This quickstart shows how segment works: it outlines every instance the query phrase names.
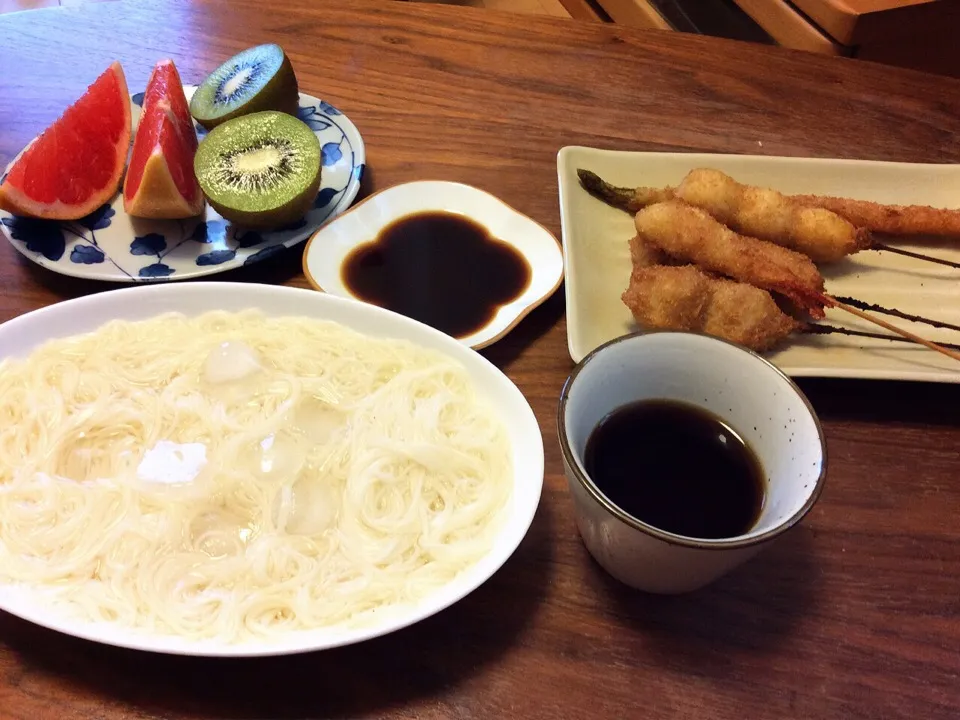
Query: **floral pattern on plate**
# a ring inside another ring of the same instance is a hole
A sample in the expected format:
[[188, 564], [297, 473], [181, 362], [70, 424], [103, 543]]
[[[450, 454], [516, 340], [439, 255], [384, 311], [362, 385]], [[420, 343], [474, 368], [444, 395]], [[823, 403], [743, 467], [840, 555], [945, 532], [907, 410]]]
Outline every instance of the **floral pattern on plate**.
[[[323, 100], [301, 93], [298, 115], [316, 134], [321, 143], [322, 171], [321, 184], [312, 209], [292, 226], [269, 231], [255, 231], [233, 225], [208, 206], [202, 216], [181, 220], [151, 220], [131, 217], [124, 212], [122, 194], [83, 219], [72, 221], [50, 221], [14, 216], [0, 210], [0, 229], [17, 250], [40, 265], [65, 275], [117, 282], [139, 282], [184, 279], [207, 275], [258, 262], [300, 243], [327, 222], [344, 211], [357, 195], [365, 166], [365, 149], [359, 131], [343, 113]], [[131, 99], [134, 124], [138, 119], [144, 93], [135, 93]], [[190, 97], [196, 86], [184, 86], [185, 93]], [[202, 140], [206, 132], [197, 125], [198, 137]]]

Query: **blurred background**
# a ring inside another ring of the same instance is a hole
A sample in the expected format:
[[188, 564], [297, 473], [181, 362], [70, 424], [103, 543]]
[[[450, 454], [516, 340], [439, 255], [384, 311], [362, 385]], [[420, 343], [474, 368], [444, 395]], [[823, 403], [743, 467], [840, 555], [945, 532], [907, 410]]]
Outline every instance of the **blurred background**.
[[[956, 0], [389, 0], [408, 2], [428, 2], [620, 24], [676, 32], [687, 32], [778, 45], [814, 53], [866, 59], [960, 78], [960, 52], [955, 51], [953, 42], [960, 32], [960, 3]], [[149, 0], [0, 0], [0, 13], [60, 6], [74, 6], [89, 2], [144, 1]]]

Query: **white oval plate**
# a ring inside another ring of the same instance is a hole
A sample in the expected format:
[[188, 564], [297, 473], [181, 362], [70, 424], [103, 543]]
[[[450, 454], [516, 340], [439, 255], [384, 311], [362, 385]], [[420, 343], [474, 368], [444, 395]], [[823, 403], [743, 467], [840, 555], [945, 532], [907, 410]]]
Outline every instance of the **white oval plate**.
[[205, 282], [176, 285], [161, 284], [116, 290], [78, 298], [37, 310], [0, 325], [0, 358], [23, 356], [50, 339], [94, 331], [111, 319], [143, 320], [165, 312], [178, 312], [191, 316], [217, 309], [234, 312], [255, 307], [269, 316], [303, 316], [334, 321], [371, 336], [405, 339], [448, 355], [467, 369], [481, 396], [489, 402], [507, 429], [513, 455], [514, 486], [501, 530], [488, 554], [450, 583], [414, 605], [385, 611], [374, 624], [360, 628], [329, 628], [292, 633], [273, 640], [232, 644], [210, 641], [199, 642], [174, 636], [148, 633], [105, 623], [81, 622], [59, 615], [39, 601], [40, 590], [26, 586], [0, 585], [0, 609], [37, 624], [74, 636], [119, 647], [183, 655], [245, 657], [301, 653], [341, 646], [380, 636], [423, 620], [458, 601], [488, 579], [512, 554], [529, 529], [540, 499], [544, 470], [543, 444], [539, 426], [531, 408], [516, 386], [490, 362], [450, 337], [423, 324], [372, 305], [304, 289], [242, 283]]
[[557, 290], [563, 279], [563, 256], [559, 241], [546, 228], [487, 192], [464, 184], [442, 181], [417, 181], [397, 185], [370, 195], [348, 212], [322, 228], [310, 238], [303, 255], [303, 270], [308, 280], [316, 289], [344, 297], [353, 297], [341, 278], [341, 266], [352, 250], [375, 239], [382, 229], [400, 218], [420, 212], [445, 211], [465, 216], [487, 228], [494, 237], [509, 244], [524, 256], [531, 268], [531, 279], [523, 293], [513, 301], [501, 307], [489, 323], [475, 333], [458, 339], [475, 350], [492, 344], [508, 333], [532, 310], [541, 304]]
[[[356, 197], [365, 165], [365, 148], [358, 130], [346, 116], [323, 100], [301, 93], [298, 117], [313, 129], [321, 143], [323, 164], [321, 184], [313, 207], [306, 216], [289, 228], [275, 231], [253, 231], [234, 226], [208, 206], [201, 217], [182, 220], [151, 220], [129, 217], [124, 210], [122, 193], [87, 217], [76, 221], [47, 221], [16, 217], [0, 210], [0, 225], [5, 236], [18, 251], [41, 266], [65, 275], [114, 282], [170, 281], [204, 276], [255, 263], [301, 242], [326, 222], [344, 211]], [[136, 93], [131, 100], [134, 131], [139, 117], [143, 93]], [[197, 87], [186, 84], [183, 89], [189, 100]], [[207, 133], [197, 124], [198, 138]]]

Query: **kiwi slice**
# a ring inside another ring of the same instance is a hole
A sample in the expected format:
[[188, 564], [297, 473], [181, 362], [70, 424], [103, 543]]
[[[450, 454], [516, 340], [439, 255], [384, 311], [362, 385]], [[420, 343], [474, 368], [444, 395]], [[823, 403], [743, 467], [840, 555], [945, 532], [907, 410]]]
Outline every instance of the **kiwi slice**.
[[291, 63], [281, 48], [275, 44], [266, 44], [250, 48], [229, 59], [209, 75], [196, 90], [190, 102], [190, 112], [200, 124], [209, 130], [223, 122], [250, 113], [269, 110], [275, 110], [296, 115], [299, 104], [298, 84]]
[[200, 143], [194, 159], [194, 168], [199, 183], [211, 206], [225, 218], [238, 224], [253, 228], [275, 228], [291, 224], [303, 216], [313, 204], [321, 180], [321, 147], [316, 135], [305, 123], [293, 116], [275, 111], [266, 111], [242, 116], [217, 126]]

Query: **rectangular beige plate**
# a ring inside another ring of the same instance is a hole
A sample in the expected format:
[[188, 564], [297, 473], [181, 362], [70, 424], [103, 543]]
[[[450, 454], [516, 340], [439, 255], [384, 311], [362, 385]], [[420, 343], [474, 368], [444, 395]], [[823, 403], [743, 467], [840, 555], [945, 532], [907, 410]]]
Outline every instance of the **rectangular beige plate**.
[[[811, 193], [842, 196], [893, 204], [918, 204], [960, 209], [960, 166], [714, 154], [625, 152], [566, 146], [557, 155], [563, 240], [566, 266], [566, 303], [569, 352], [575, 362], [606, 341], [638, 329], [620, 298], [631, 272], [628, 242], [634, 231], [632, 217], [595, 199], [580, 187], [576, 169], [587, 168], [618, 186], [674, 186], [694, 167], [710, 167], [724, 171], [740, 182], [770, 187], [785, 193]], [[851, 297], [960, 325], [960, 270], [881, 252], [867, 251], [835, 264], [821, 266], [829, 294]], [[798, 335], [767, 357], [790, 375], [960, 382], [960, 364], [921, 346], [862, 338]], [[910, 242], [895, 238], [885, 238], [895, 245], [960, 262], [960, 240], [918, 239]], [[960, 333], [887, 317], [892, 322], [932, 340], [960, 343]], [[855, 329], [885, 332], [840, 311], [829, 310], [826, 322]]]

